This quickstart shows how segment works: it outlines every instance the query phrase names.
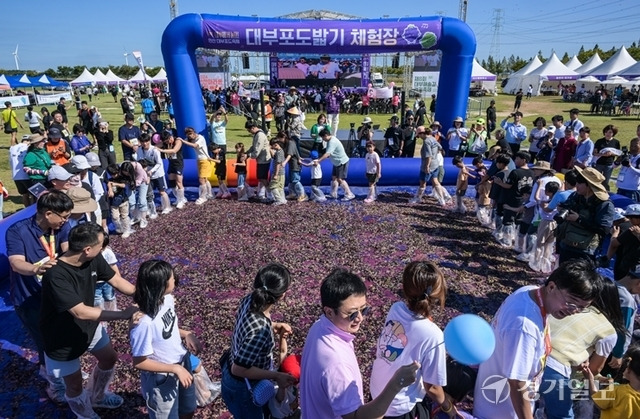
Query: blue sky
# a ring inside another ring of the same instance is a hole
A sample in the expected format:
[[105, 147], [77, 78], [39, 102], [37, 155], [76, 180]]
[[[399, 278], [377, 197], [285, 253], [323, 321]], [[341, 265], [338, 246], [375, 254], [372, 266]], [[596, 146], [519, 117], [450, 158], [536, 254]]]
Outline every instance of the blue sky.
[[[160, 39], [169, 19], [169, 0], [57, 0], [4, 0], [2, 5], [3, 17], [3, 34], [0, 38], [0, 69], [15, 69], [13, 54], [17, 44], [21, 69], [45, 70], [63, 65], [79, 65], [94, 66], [121, 65], [125, 63], [124, 51], [141, 50], [145, 66], [162, 66], [163, 62], [160, 50]], [[583, 44], [588, 50], [596, 43], [605, 50], [639, 41], [640, 2], [633, 0], [583, 0], [539, 0], [535, 1], [469, 0], [467, 22], [476, 34], [478, 45], [476, 56], [481, 60], [496, 50], [493, 23], [495, 9], [502, 8], [502, 27], [499, 38], [499, 56], [519, 55], [524, 58], [533, 57], [540, 49], [545, 57], [554, 50], [561, 56], [565, 51], [573, 56]], [[196, 13], [271, 17], [313, 9], [328, 10], [367, 18], [441, 15], [458, 17], [459, 2], [455, 0], [392, 2], [384, 0], [263, 1], [251, 0], [233, 1], [177, 0], [179, 14]], [[129, 55], [129, 64], [134, 65], [134, 59]]]

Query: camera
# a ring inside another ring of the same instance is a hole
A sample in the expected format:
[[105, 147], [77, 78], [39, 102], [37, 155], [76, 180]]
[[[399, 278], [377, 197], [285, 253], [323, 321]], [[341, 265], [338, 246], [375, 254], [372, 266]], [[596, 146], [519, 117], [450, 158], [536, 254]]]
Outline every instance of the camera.
[[355, 126], [355, 123], [353, 122], [350, 123], [350, 127], [352, 130]]
[[569, 210], [564, 208], [561, 208], [554, 216], [553, 218], [558, 224], [563, 223], [566, 219], [569, 213]]
[[622, 146], [621, 148], [622, 154], [616, 159], [615, 164], [619, 164], [623, 166], [627, 167], [631, 164], [630, 163], [629, 151], [627, 146]]

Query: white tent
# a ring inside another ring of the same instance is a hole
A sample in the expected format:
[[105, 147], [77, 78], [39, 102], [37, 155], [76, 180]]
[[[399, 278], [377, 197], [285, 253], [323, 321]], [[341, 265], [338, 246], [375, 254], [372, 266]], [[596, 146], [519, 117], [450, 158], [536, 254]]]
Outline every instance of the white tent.
[[590, 72], [590, 71], [603, 63], [602, 59], [599, 57], [598, 53], [595, 53], [592, 57], [587, 60], [584, 64], [573, 70], [575, 71], [579, 74], [581, 75], [585, 75]]
[[570, 61], [565, 64], [566, 67], [574, 71], [582, 65], [582, 64], [577, 57], [577, 55], [574, 55], [570, 60]]
[[566, 81], [573, 81], [579, 77], [578, 73], [567, 68], [558, 58], [554, 52], [550, 58], [537, 68], [523, 77], [523, 86], [533, 85], [533, 90], [532, 94], [536, 96], [542, 91], [547, 92], [557, 92], [556, 88], [558, 83], [564, 83]]
[[0, 85], [9, 85], [9, 83], [4, 74], [2, 75], [0, 75]]
[[120, 83], [126, 82], [126, 80], [119, 77], [114, 73], [113, 73], [111, 69], [109, 69], [105, 76], [109, 78], [111, 84]]
[[102, 73], [100, 69], [97, 69], [94, 75], [94, 76], [96, 79], [96, 84], [102, 85], [107, 84], [108, 84], [110, 80], [109, 79], [104, 73]]
[[143, 73], [142, 69], [139, 69], [137, 73], [127, 81], [137, 83], [145, 83], [151, 81], [151, 77], [145, 73]]
[[602, 80], [604, 80], [610, 77], [618, 74], [636, 63], [636, 60], [632, 58], [624, 46], [622, 46], [614, 55], [605, 62], [591, 70], [588, 74]]
[[543, 64], [536, 55], [529, 63], [519, 70], [510, 75], [506, 84], [502, 91], [505, 93], [515, 94], [519, 89], [523, 88], [523, 80], [524, 76], [535, 70], [537, 68]]
[[601, 83], [604, 85], [611, 85], [628, 84], [629, 80], [623, 77], [619, 76], [613, 76], [608, 78]]
[[161, 69], [152, 79], [153, 82], [166, 82], [167, 80], [167, 76], [166, 72], [164, 68], [161, 68]]
[[632, 79], [637, 77], [640, 76], [640, 61], [630, 66], [621, 72], [617, 74], [628, 79]]
[[85, 66], [85, 68], [80, 76], [70, 82], [70, 85], [74, 86], [83, 85], [94, 85], [97, 81], [94, 75], [90, 73], [88, 69]]
[[474, 59], [472, 69], [471, 81], [474, 87], [487, 90], [492, 93], [494, 93], [496, 89], [496, 84], [497, 76], [484, 68], [480, 65], [476, 59]]

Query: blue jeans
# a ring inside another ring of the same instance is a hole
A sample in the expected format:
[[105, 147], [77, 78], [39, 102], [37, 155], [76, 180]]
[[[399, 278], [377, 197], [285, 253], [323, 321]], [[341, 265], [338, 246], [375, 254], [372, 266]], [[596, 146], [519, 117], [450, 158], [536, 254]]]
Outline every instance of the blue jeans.
[[244, 187], [245, 186], [246, 178], [246, 174], [237, 173], [237, 187], [240, 188]]
[[137, 209], [141, 211], [147, 211], [147, 193], [149, 185], [143, 182], [136, 189], [135, 193], [132, 193], [129, 198], [130, 210]]
[[603, 186], [604, 184], [606, 190], [609, 191], [609, 182], [614, 168], [613, 164], [611, 165], [604, 165], [596, 164], [595, 166], [596, 170], [603, 174], [605, 178], [604, 182], [603, 180]]
[[545, 412], [548, 419], [573, 419], [574, 415], [572, 407], [572, 390], [569, 384], [571, 380], [562, 374], [547, 366], [544, 370], [540, 392], [545, 404]]
[[290, 180], [289, 185], [289, 193], [291, 193], [291, 191], [295, 191], [296, 195], [301, 196], [305, 195], [304, 194], [304, 188], [301, 183], [300, 180], [301, 180], [301, 176], [300, 171], [289, 171]]
[[94, 306], [100, 306], [106, 301], [111, 301], [115, 299], [115, 296], [113, 288], [109, 283], [105, 282], [96, 285], [94, 299]]
[[221, 392], [222, 398], [230, 412], [231, 412], [235, 419], [264, 419], [263, 408], [255, 405], [252, 400], [252, 396], [248, 389], [244, 379], [237, 379], [232, 376], [230, 372], [229, 367], [225, 365], [222, 370], [222, 379]]

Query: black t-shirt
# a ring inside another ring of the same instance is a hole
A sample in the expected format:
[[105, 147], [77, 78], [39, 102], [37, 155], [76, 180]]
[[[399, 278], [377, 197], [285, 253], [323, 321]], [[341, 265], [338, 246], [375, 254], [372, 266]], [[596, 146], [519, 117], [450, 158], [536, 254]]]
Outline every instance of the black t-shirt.
[[237, 162], [242, 162], [246, 164], [244, 166], [238, 165], [235, 166], [235, 173], [240, 174], [247, 174], [247, 167], [246, 165], [247, 161], [247, 157], [246, 153], [242, 153], [237, 155]]
[[505, 202], [510, 206], [516, 207], [522, 205], [522, 189], [526, 186], [532, 186], [534, 175], [530, 169], [526, 168], [517, 168], [509, 173], [506, 183], [513, 185], [510, 189], [504, 189], [505, 195]]
[[68, 310], [81, 303], [93, 307], [96, 281], [109, 281], [114, 277], [115, 273], [100, 253], [97, 257], [79, 267], [73, 266], [59, 260], [56, 265], [47, 270], [43, 276], [42, 285], [42, 302], [40, 320], [40, 326], [46, 353], [50, 358], [60, 361], [66, 361], [79, 358], [89, 347], [99, 322], [91, 320], [81, 320], [74, 317]]
[[618, 280], [626, 276], [629, 270], [637, 265], [640, 261], [640, 240], [628, 229], [623, 232], [621, 228], [621, 233], [617, 239], [620, 245], [617, 250], [614, 268], [614, 279]]
[[294, 141], [289, 141], [288, 145], [285, 151], [285, 156], [291, 156], [288, 162], [289, 168], [290, 171], [297, 172], [301, 171], [301, 167], [299, 163], [300, 156]]
[[[599, 152], [605, 148], [611, 148], [620, 149], [620, 143], [617, 139], [613, 138], [608, 142], [604, 137], [597, 140], [594, 145], [594, 151]], [[613, 164], [616, 156], [603, 157], [605, 156], [597, 158], [596, 164], [609, 166]]]
[[389, 148], [395, 149], [399, 148], [404, 138], [402, 129], [397, 126], [393, 127], [389, 127], [385, 132], [384, 136]]
[[109, 150], [109, 146], [113, 146], [114, 136], [112, 129], [107, 131], [108, 132], [103, 132], [98, 130], [95, 134], [99, 150], [105, 151]]
[[425, 107], [421, 106], [417, 111], [415, 116], [416, 122], [416, 126], [419, 126], [424, 125], [425, 121], [426, 112], [427, 112]]

